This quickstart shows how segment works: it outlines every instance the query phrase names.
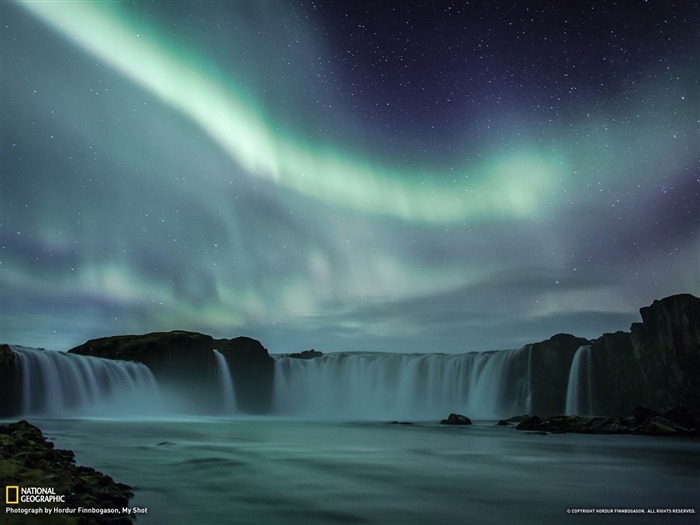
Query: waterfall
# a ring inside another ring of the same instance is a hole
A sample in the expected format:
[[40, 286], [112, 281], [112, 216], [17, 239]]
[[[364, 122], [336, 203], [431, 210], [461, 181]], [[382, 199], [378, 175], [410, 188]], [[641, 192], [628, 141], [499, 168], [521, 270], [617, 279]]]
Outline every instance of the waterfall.
[[574, 355], [571, 366], [568, 381], [565, 411], [567, 415], [588, 415], [593, 414], [594, 410], [593, 393], [593, 369], [592, 354], [590, 344], [579, 348]]
[[531, 388], [528, 368], [529, 348], [525, 346], [519, 350], [452, 355], [444, 354], [405, 354], [339, 353], [308, 360], [278, 357], [275, 366], [274, 412], [283, 415], [301, 415], [309, 417], [372, 419], [434, 419], [457, 411], [474, 418], [493, 419], [530, 411]]
[[228, 364], [224, 355], [217, 350], [213, 350], [216, 359], [218, 380], [220, 384], [220, 391], [222, 398], [223, 413], [230, 414], [236, 412], [236, 403], [232, 376]]
[[105, 417], [132, 415], [142, 413], [160, 405], [160, 392], [151, 371], [143, 364], [103, 359], [72, 354], [13, 346], [12, 350], [18, 357], [18, 366], [21, 389], [21, 412], [23, 416], [34, 416], [55, 417], [87, 415]]

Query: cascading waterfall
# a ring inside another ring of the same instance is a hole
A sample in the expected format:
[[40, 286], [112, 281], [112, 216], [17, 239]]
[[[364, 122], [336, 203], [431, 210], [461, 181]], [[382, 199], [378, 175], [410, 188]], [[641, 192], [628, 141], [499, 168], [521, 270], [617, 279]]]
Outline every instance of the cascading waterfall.
[[[518, 350], [463, 354], [337, 353], [306, 360], [276, 355], [270, 415], [298, 416], [314, 419], [379, 420], [433, 420], [444, 417], [451, 412], [459, 412], [476, 419], [494, 419], [533, 412], [533, 347], [528, 345]], [[234, 415], [239, 413], [231, 369], [225, 356], [214, 349], [207, 380], [188, 380], [188, 375], [172, 376], [161, 373], [163, 396], [149, 368], [141, 364], [20, 347], [11, 347], [18, 357], [11, 398], [1, 400], [0, 412], [30, 416], [65, 417], [120, 417], [136, 415]], [[579, 349], [572, 365], [566, 411], [591, 412], [593, 407], [592, 376], [589, 350]]]
[[12, 350], [18, 357], [18, 364], [21, 387], [21, 412], [23, 416], [63, 417], [73, 415], [88, 415], [106, 417], [140, 414], [160, 407], [160, 394], [158, 386], [150, 370], [144, 364], [110, 360], [72, 354], [13, 346]]
[[217, 367], [217, 374], [220, 385], [220, 390], [222, 398], [222, 402], [223, 412], [226, 414], [233, 414], [236, 410], [236, 403], [232, 376], [228, 364], [224, 355], [217, 350], [213, 350], [215, 356]]
[[274, 411], [282, 415], [301, 415], [309, 417], [373, 419], [433, 419], [452, 412], [461, 412], [475, 418], [488, 419], [529, 412], [531, 400], [529, 370], [527, 366], [530, 350], [528, 346], [518, 350], [454, 355], [440, 354], [396, 354], [346, 353], [328, 354], [311, 360], [277, 357], [275, 374]]
[[593, 388], [593, 369], [592, 354], [590, 344], [579, 348], [574, 355], [571, 366], [568, 381], [565, 413], [568, 415], [589, 415], [594, 413]]

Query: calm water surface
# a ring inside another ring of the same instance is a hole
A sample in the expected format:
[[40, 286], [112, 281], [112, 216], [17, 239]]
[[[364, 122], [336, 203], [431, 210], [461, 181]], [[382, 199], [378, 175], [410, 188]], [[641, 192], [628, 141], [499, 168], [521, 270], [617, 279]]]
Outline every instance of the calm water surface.
[[198, 419], [170, 421], [78, 420], [33, 420], [58, 447], [75, 450], [78, 463], [91, 466], [137, 488], [132, 504], [149, 509], [136, 523], [151, 524], [415, 524], [524, 523], [541, 524], [618, 523], [699, 524], [699, 515], [573, 515], [566, 509], [595, 508], [700, 508], [700, 444], [697, 440], [628, 436], [542, 435], [530, 434], [484, 422], [468, 427], [447, 427], [432, 423], [399, 425], [377, 422], [326, 422], [283, 419]]

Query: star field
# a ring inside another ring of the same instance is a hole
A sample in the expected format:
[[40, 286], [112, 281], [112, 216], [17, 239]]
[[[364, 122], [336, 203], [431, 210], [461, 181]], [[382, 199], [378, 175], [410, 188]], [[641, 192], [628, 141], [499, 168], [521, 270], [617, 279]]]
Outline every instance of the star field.
[[259, 338], [273, 352], [320, 350], [466, 351], [513, 347], [563, 331], [589, 337], [628, 327], [640, 307], [671, 293], [700, 293], [698, 90], [699, 12], [694, 2], [434, 2], [171, 2], [167, 3], [3, 2], [2, 9], [1, 183], [2, 285], [0, 338], [6, 342], [63, 349], [95, 336], [188, 328], [220, 336], [247, 335]]

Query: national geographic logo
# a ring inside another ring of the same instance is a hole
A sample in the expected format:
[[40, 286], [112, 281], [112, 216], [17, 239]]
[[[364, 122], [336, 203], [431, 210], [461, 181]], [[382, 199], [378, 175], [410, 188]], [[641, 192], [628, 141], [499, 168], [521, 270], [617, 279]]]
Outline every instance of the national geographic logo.
[[56, 494], [55, 489], [51, 487], [32, 487], [6, 486], [5, 500], [5, 504], [33, 503], [65, 503], [65, 495]]
[[19, 504], [19, 486], [6, 486], [5, 501], [6, 504]]

